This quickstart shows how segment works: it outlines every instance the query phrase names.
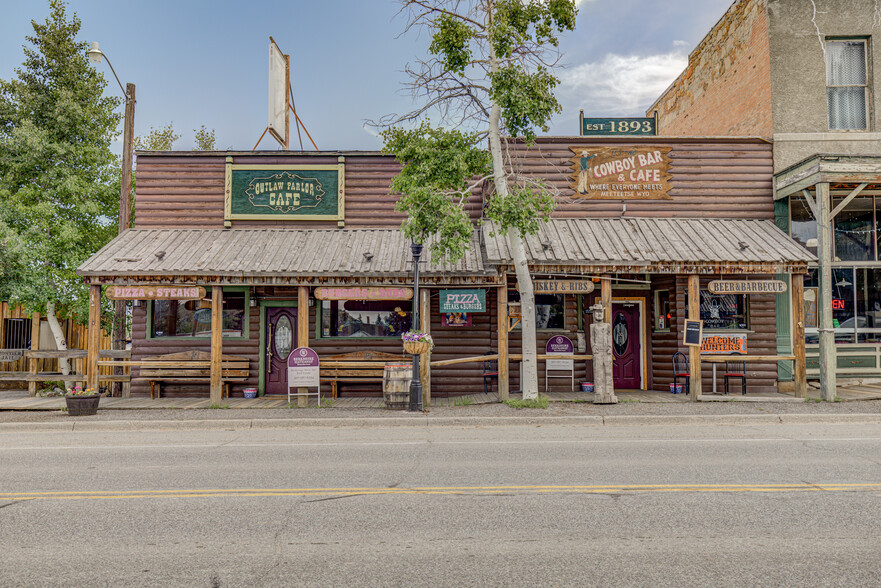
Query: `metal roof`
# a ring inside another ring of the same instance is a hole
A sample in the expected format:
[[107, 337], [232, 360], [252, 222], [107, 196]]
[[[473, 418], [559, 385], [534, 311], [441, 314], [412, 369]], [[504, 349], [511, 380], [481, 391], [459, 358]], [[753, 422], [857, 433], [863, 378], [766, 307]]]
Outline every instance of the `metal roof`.
[[[77, 269], [79, 275], [89, 277], [139, 276], [166, 277], [192, 276], [296, 278], [310, 276], [349, 277], [403, 277], [412, 275], [412, 257], [409, 241], [400, 230], [378, 229], [318, 229], [314, 230], [264, 229], [130, 229], [113, 240]], [[419, 274], [426, 276], [479, 276], [496, 274], [494, 267], [490, 272], [484, 265], [475, 230], [470, 249], [456, 265], [438, 265], [431, 263], [431, 254], [426, 245]]]
[[[816, 261], [815, 257], [784, 233], [770, 220], [654, 218], [581, 218], [577, 219], [553, 219], [543, 224], [538, 234], [529, 236], [525, 240], [528, 261], [534, 265], [626, 266], [647, 268], [664, 264], [687, 265], [729, 264], [734, 266], [777, 265], [800, 265]], [[487, 264], [505, 264], [511, 257], [504, 234], [495, 233], [495, 225], [489, 223], [482, 228]]]

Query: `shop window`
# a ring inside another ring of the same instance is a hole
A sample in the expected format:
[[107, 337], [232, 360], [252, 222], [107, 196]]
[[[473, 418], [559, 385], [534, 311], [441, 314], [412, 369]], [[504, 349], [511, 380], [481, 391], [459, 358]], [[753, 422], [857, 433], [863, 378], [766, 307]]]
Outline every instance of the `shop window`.
[[829, 130], [868, 130], [867, 104], [868, 91], [867, 44], [865, 40], [859, 39], [826, 41], [827, 99]]
[[324, 300], [321, 304], [321, 333], [323, 337], [399, 337], [411, 328], [412, 320], [412, 301], [391, 300], [369, 301], [343, 300]]
[[[535, 294], [536, 329], [561, 330], [565, 328], [565, 296], [562, 294]], [[508, 291], [508, 298], [509, 302], [520, 302], [520, 296], [518, 291]], [[518, 328], [521, 328], [518, 322]]]
[[856, 318], [855, 322], [857, 342], [881, 343], [881, 269], [875, 268], [856, 268]]
[[[835, 257], [842, 261], [875, 261], [874, 214], [873, 197], [855, 197], [834, 219], [834, 227]], [[832, 203], [833, 208], [841, 202], [843, 198], [833, 198]]]
[[798, 196], [792, 196], [790, 199], [790, 233], [793, 239], [813, 253], [817, 253], [817, 223], [806, 202], [804, 197]]
[[[871, 270], [848, 268], [834, 268], [832, 272], [832, 294], [831, 303], [832, 323], [836, 343], [854, 343], [858, 332], [869, 336], [873, 327], [869, 327], [867, 311], [875, 308], [875, 300], [871, 299], [872, 291], [877, 298], [877, 285], [866, 285], [865, 278], [872, 279], [875, 273]], [[819, 305], [819, 282], [817, 269], [811, 269], [805, 279], [806, 343], [817, 343], [819, 339], [818, 331], [820, 310]], [[860, 313], [856, 312], [858, 299], [862, 301]], [[860, 284], [856, 284], [857, 274], [862, 273]], [[881, 298], [876, 299], [881, 303]]]
[[700, 290], [700, 318], [703, 322], [703, 328], [707, 330], [728, 329], [748, 329], [747, 295], [741, 294], [713, 294], [706, 290]]
[[672, 318], [670, 306], [670, 292], [666, 290], [655, 292], [655, 310], [656, 322], [655, 326], [657, 330], [669, 330], [670, 328]]
[[31, 319], [19, 318], [8, 318], [4, 320], [4, 349], [29, 349], [31, 345]]
[[[151, 312], [150, 335], [156, 338], [211, 338], [211, 299], [208, 297], [200, 300], [180, 301], [154, 301], [149, 308]], [[222, 331], [224, 337], [242, 337], [246, 335], [247, 296], [245, 292], [224, 291], [222, 307]]]

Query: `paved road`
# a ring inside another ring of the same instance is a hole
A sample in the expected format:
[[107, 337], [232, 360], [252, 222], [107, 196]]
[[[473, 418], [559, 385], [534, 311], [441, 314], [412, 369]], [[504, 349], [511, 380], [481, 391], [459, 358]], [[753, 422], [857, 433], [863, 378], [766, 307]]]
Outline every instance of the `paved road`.
[[66, 433], [0, 432], [0, 586], [126, 586], [449, 585], [708, 586], [881, 586], [881, 425], [844, 425], [671, 427], [505, 426], [473, 427], [315, 427], [286, 430]]

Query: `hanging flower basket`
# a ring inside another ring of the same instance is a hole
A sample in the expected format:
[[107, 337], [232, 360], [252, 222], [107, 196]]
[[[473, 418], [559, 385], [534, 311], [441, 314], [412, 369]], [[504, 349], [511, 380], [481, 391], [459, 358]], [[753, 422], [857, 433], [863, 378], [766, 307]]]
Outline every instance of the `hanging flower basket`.
[[433, 341], [430, 334], [420, 331], [408, 331], [402, 335], [404, 349], [407, 354], [416, 355], [426, 353], [433, 348]]

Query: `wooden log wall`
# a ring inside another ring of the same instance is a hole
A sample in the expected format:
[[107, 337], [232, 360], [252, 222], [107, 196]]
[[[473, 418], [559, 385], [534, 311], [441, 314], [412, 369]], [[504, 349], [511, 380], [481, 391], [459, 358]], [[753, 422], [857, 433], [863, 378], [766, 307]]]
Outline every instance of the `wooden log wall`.
[[771, 143], [760, 139], [725, 139], [653, 137], [634, 137], [627, 139], [595, 139], [579, 137], [541, 137], [531, 146], [511, 141], [508, 146], [520, 172], [529, 177], [542, 178], [558, 191], [557, 207], [552, 216], [560, 218], [603, 217], [622, 217], [622, 200], [588, 200], [571, 189], [571, 174], [574, 170], [570, 161], [574, 155], [569, 146], [590, 147], [640, 145], [670, 146], [671, 200], [627, 200], [624, 216], [631, 217], [774, 219], [773, 190], [772, 184], [773, 166]]
[[[137, 158], [136, 179], [135, 228], [223, 228], [223, 203], [226, 153], [177, 152], [173, 153], [139, 153]], [[391, 156], [341, 153], [345, 158], [345, 228], [398, 228], [406, 216], [394, 210], [397, 197], [388, 193], [391, 180], [400, 170], [399, 164]], [[337, 164], [337, 155], [305, 156], [292, 154], [238, 153], [233, 154], [235, 164], [276, 165]], [[233, 221], [233, 228], [337, 228], [337, 221]], [[482, 201], [476, 196], [466, 206], [475, 222], [482, 215]]]

